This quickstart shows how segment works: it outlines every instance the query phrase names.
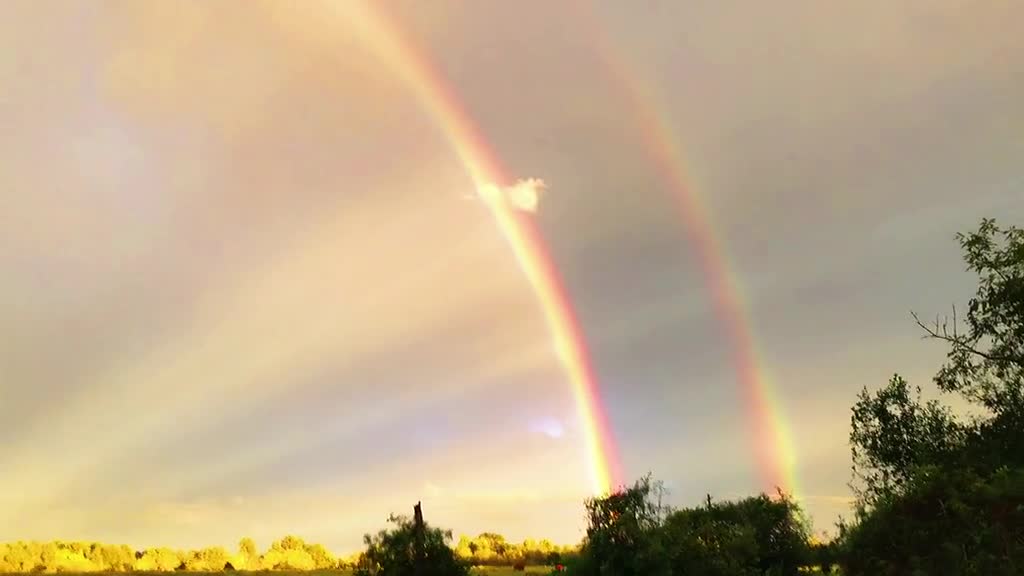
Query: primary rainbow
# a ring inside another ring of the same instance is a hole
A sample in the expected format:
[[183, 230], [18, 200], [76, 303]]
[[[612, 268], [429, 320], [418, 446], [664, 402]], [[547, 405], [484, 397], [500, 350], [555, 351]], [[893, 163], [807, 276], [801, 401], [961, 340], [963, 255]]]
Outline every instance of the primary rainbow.
[[[501, 195], [482, 195], [535, 294], [542, 310], [558, 357], [571, 383], [580, 421], [583, 427], [594, 494], [605, 494], [621, 486], [621, 472], [616, 448], [587, 350], [575, 314], [539, 232], [531, 217], [511, 208]], [[344, 7], [354, 9], [361, 31], [381, 57], [401, 75], [448, 138], [471, 179], [476, 192], [487, 186], [511, 184], [510, 179], [481, 133], [443, 78], [432, 66], [424, 54], [413, 47], [376, 3], [348, 3]]]
[[[653, 90], [618, 57], [598, 24], [592, 20], [587, 27], [594, 34], [593, 41], [613, 83], [621, 88], [643, 136], [645, 151], [657, 169], [663, 184], [673, 195], [694, 255], [700, 266], [706, 290], [712, 299], [716, 315], [730, 343], [735, 373], [744, 399], [746, 413], [750, 421], [748, 427], [763, 489], [770, 491], [778, 488], [790, 495], [798, 496], [795, 450], [780, 400], [759, 360], [751, 320], [745, 306], [740, 281], [731, 264], [723, 243], [716, 234], [708, 210], [688, 182], [684, 160], [671, 131], [668, 116], [656, 104], [659, 100]], [[591, 20], [593, 13], [580, 8], [580, 20]]]

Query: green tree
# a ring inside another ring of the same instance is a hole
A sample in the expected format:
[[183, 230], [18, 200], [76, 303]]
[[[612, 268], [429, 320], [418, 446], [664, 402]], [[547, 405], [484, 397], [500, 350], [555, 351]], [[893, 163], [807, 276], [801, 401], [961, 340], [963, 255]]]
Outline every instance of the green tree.
[[672, 512], [666, 520], [664, 542], [670, 558], [673, 574], [705, 574], [709, 576], [794, 575], [809, 561], [808, 532], [799, 506], [782, 492], [775, 499], [763, 494], [734, 502], [710, 502], [705, 506]]
[[976, 232], [958, 236], [969, 269], [979, 275], [979, 287], [975, 296], [968, 303], [965, 331], [960, 330], [955, 312], [952, 320], [930, 326], [917, 321], [930, 337], [944, 341], [950, 346], [946, 361], [934, 380], [944, 392], [954, 392], [982, 406], [998, 418], [1004, 415], [1019, 416], [1024, 402], [1022, 383], [1024, 379], [1024, 231], [1013, 227], [1001, 230], [992, 219], [984, 219]]
[[949, 347], [946, 361], [933, 379], [941, 393], [957, 395], [979, 412], [974, 418], [959, 419], [939, 401], [922, 401], [919, 388], [912, 395], [908, 384], [898, 375], [874, 395], [864, 390], [853, 407], [851, 441], [854, 463], [854, 482], [860, 493], [856, 522], [843, 532], [841, 556], [845, 574], [998, 574], [1021, 569], [1024, 534], [1021, 493], [1024, 470], [1024, 232], [1014, 227], [1003, 229], [987, 218], [974, 233], [958, 235], [968, 269], [979, 275], [978, 289], [962, 319], [954, 307], [952, 317], [926, 323], [913, 316], [928, 338], [939, 340]]
[[1024, 469], [1003, 469], [991, 475], [984, 475], [968, 468], [947, 467], [923, 469], [913, 477], [902, 494], [883, 497], [844, 536], [843, 574], [852, 576], [931, 575], [1009, 576], [1024, 573]]
[[367, 534], [364, 538], [366, 548], [359, 560], [356, 571], [356, 576], [465, 576], [469, 574], [468, 566], [459, 559], [448, 543], [452, 538], [451, 531], [442, 530], [424, 525], [422, 550], [423, 560], [422, 566], [417, 566], [416, 542], [417, 536], [416, 526], [409, 517], [400, 516], [389, 519], [395, 524], [395, 528], [382, 530], [376, 535]]
[[641, 575], [650, 576], [668, 573], [667, 557], [661, 539], [660, 529], [670, 509], [663, 504], [664, 489], [661, 483], [652, 480], [649, 474], [633, 485], [605, 496], [588, 499], [585, 503], [588, 525], [586, 537], [576, 571], [597, 576], [624, 576]]
[[855, 478], [854, 484], [863, 505], [871, 505], [882, 497], [902, 491], [918, 468], [946, 460], [961, 446], [966, 431], [955, 419], [949, 409], [936, 400], [922, 402], [920, 386], [912, 393], [909, 384], [896, 374], [885, 387], [873, 394], [863, 388], [853, 409], [850, 438]]

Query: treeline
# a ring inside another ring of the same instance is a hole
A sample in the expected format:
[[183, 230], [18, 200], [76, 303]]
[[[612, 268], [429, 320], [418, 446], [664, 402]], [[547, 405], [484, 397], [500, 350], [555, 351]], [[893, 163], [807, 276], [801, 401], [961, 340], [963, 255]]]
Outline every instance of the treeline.
[[164, 547], [136, 551], [125, 545], [114, 545], [91, 542], [20, 542], [0, 544], [0, 573], [55, 572], [91, 572], [170, 571], [215, 572], [227, 570], [291, 570], [296, 571], [346, 568], [354, 564], [356, 558], [336, 558], [321, 544], [307, 544], [299, 537], [287, 536], [273, 543], [264, 553], [259, 554], [252, 539], [243, 537], [236, 552], [230, 553], [222, 547], [210, 547], [197, 550], [175, 550]]
[[518, 544], [507, 542], [503, 536], [493, 533], [483, 533], [474, 538], [462, 535], [455, 547], [456, 556], [474, 566], [514, 566], [518, 564], [527, 565], [555, 565], [574, 555], [578, 551], [578, 546], [558, 546], [547, 540], [539, 540], [527, 539]]
[[[178, 550], [160, 547], [136, 551], [126, 545], [116, 545], [93, 542], [19, 542], [0, 544], [0, 573], [61, 572], [131, 572], [136, 571], [169, 572], [176, 571], [199, 572], [282, 570], [293, 571], [346, 569], [356, 567], [362, 553], [337, 558], [321, 544], [311, 544], [298, 537], [289, 535], [275, 542], [265, 552], [259, 553], [252, 538], [242, 538], [236, 551], [230, 552], [222, 547], [208, 547], [195, 550]], [[476, 537], [461, 536], [454, 550], [459, 559], [469, 565], [490, 566], [540, 565], [556, 564], [573, 555], [579, 547], [556, 545], [547, 540], [527, 539], [520, 543], [509, 542], [499, 533], [483, 533]]]
[[817, 555], [800, 507], [781, 491], [775, 496], [762, 495], [735, 501], [714, 502], [709, 496], [704, 505], [676, 510], [662, 505], [662, 486], [647, 476], [629, 488], [602, 498], [587, 500], [586, 507], [589, 523], [586, 538], [578, 558], [572, 565], [572, 573], [589, 576], [713, 575], [717, 576], [794, 575], [810, 568], [831, 570], [831, 560]]
[[[647, 476], [629, 487], [585, 503], [588, 519], [587, 535], [581, 547], [538, 558], [555, 570], [565, 563], [569, 574], [588, 576], [791, 576], [810, 570], [829, 570], [832, 566], [831, 545], [816, 544], [810, 536], [798, 504], [782, 493], [772, 497], [763, 495], [732, 502], [715, 502], [710, 499], [699, 507], [674, 510], [662, 505], [662, 485]], [[367, 546], [354, 568], [356, 576], [468, 576], [472, 565], [498, 563], [499, 559], [517, 558], [507, 549], [500, 555], [505, 540], [488, 533], [472, 540], [463, 537], [453, 549], [450, 532], [404, 517], [391, 518], [395, 527], [364, 538]], [[511, 564], [522, 571], [527, 563], [519, 559]], [[478, 562], [481, 549], [494, 552], [481, 555], [491, 562]], [[473, 550], [476, 560], [466, 550]]]

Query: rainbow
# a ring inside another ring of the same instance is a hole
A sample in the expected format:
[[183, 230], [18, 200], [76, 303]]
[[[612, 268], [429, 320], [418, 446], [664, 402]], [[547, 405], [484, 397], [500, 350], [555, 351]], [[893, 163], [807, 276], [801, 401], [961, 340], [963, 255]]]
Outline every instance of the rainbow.
[[[556, 354], [571, 384], [579, 418], [583, 428], [594, 495], [606, 494], [621, 486], [621, 470], [617, 451], [586, 346], [577, 319], [538, 229], [531, 218], [509, 206], [502, 195], [481, 195], [536, 296], [552, 338]], [[354, 9], [360, 31], [381, 57], [401, 75], [447, 137], [466, 170], [476, 191], [492, 186], [510, 184], [510, 179], [493, 151], [442, 76], [431, 65], [423, 53], [415, 49], [376, 2], [363, 4], [345, 3], [345, 8]]]
[[[610, 47], [610, 42], [596, 22], [590, 21], [588, 28], [594, 35], [593, 41], [614, 85], [621, 87], [630, 109], [634, 111], [647, 155], [655, 166], [665, 187], [672, 193], [695, 257], [699, 264], [706, 289], [712, 300], [715, 312], [730, 344], [736, 376], [743, 396], [758, 473], [764, 490], [780, 489], [789, 495], [796, 496], [798, 492], [795, 451], [781, 402], [760, 362], [751, 321], [745, 305], [739, 278], [732, 266], [723, 243], [715, 233], [709, 211], [700, 198], [689, 185], [683, 157], [669, 128], [669, 116], [656, 104], [659, 100], [653, 90], [640, 81]], [[588, 20], [594, 14], [581, 9], [581, 19]]]

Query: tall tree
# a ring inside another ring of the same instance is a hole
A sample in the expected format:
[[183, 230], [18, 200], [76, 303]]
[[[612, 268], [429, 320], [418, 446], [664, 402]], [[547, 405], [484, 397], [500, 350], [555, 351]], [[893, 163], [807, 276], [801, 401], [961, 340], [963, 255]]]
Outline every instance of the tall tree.
[[[376, 536], [367, 534], [364, 538], [366, 549], [358, 562], [356, 574], [360, 576], [465, 576], [469, 574], [468, 567], [447, 544], [452, 538], [451, 532], [424, 524], [421, 531], [414, 520], [404, 516], [392, 516], [389, 520], [396, 526], [392, 529], [380, 531]], [[417, 567], [417, 548], [422, 550], [423, 565]], [[418, 543], [422, 541], [422, 549]]]
[[243, 537], [239, 543], [239, 555], [242, 566], [235, 566], [239, 569], [253, 570], [258, 568], [259, 555], [255, 543], [251, 537]]
[[898, 375], [877, 393], [862, 391], [853, 409], [851, 439], [854, 464], [854, 481], [860, 495], [856, 522], [843, 532], [843, 574], [872, 576], [912, 574], [1017, 574], [1024, 570], [1024, 368], [1024, 232], [1014, 227], [1002, 228], [986, 218], [975, 232], [958, 235], [968, 269], [978, 274], [978, 290], [968, 303], [964, 317], [954, 306], [951, 316], [928, 323], [913, 315], [926, 337], [948, 345], [947, 359], [933, 380], [941, 392], [958, 396], [977, 412], [971, 418], [960, 418], [936, 400], [926, 402]]
[[585, 504], [588, 521], [587, 533], [582, 552], [579, 571], [597, 576], [611, 575], [620, 576], [665, 574], [668, 569], [666, 556], [664, 552], [660, 529], [670, 509], [663, 504], [664, 487], [648, 474], [632, 486], [605, 496], [588, 499]]
[[941, 392], [958, 396], [981, 411], [982, 417], [966, 421], [957, 420], [949, 408], [935, 400], [922, 402], [920, 387], [912, 389], [898, 374], [876, 394], [863, 389], [853, 409], [851, 439], [855, 478], [862, 504], [869, 506], [885, 495], [902, 492], [917, 469], [939, 465], [958, 465], [993, 471], [1002, 466], [1024, 464], [1024, 231], [1015, 227], [1001, 228], [991, 219], [983, 219], [977, 231], [957, 235], [968, 269], [980, 277], [976, 295], [968, 302], [966, 316], [962, 317], [954, 306], [950, 316], [927, 323], [913, 315], [925, 336], [948, 344], [947, 360], [933, 379]]

